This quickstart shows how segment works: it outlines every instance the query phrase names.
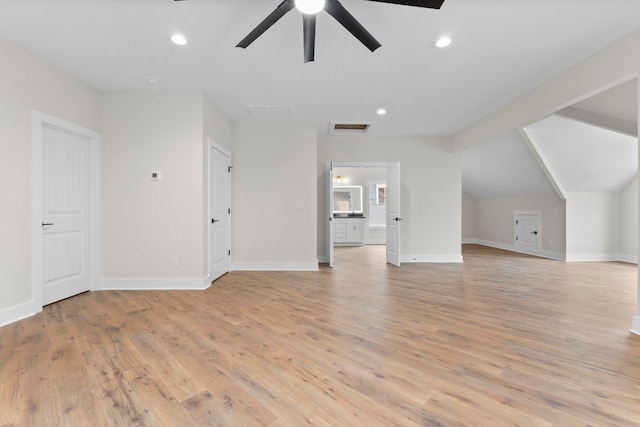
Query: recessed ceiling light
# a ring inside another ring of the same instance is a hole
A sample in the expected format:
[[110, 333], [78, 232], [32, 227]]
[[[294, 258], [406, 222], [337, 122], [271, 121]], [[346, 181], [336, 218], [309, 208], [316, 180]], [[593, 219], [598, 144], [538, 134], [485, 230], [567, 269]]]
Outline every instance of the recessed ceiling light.
[[452, 42], [451, 38], [448, 37], [448, 36], [444, 36], [440, 38], [435, 42], [435, 46], [439, 48], [443, 48], [449, 46]]
[[377, 110], [377, 114], [380, 115], [385, 115], [387, 112], [388, 111], [384, 108], [380, 108]]
[[176, 44], [179, 45], [186, 45], [188, 42], [185, 36], [181, 34], [175, 34], [171, 36], [171, 41]]

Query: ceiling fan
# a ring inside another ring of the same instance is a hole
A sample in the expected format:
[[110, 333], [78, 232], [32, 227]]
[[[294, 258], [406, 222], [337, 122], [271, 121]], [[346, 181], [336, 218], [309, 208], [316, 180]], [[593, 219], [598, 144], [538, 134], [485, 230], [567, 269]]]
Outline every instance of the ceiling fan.
[[[281, 4], [242, 40], [235, 47], [246, 48], [275, 23], [295, 7], [303, 14], [303, 28], [304, 62], [314, 61], [315, 51], [315, 40], [316, 18], [317, 13], [324, 10], [332, 16], [368, 48], [372, 52], [382, 45], [350, 14], [338, 0], [283, 0]], [[440, 9], [445, 0], [367, 0], [426, 8]]]

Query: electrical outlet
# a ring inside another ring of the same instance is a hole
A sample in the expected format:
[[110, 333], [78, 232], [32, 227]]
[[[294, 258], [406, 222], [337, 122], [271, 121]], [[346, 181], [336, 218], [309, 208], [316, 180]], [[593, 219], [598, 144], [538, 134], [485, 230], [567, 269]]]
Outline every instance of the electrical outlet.
[[179, 266], [179, 259], [177, 257], [173, 257], [171, 263], [171, 267], [174, 268], [178, 268]]

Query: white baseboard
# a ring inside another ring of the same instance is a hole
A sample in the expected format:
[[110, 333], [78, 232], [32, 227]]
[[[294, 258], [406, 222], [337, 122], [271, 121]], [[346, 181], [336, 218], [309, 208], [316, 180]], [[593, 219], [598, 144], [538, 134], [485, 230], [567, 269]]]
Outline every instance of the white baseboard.
[[364, 244], [367, 245], [386, 245], [386, 238], [384, 239], [371, 239], [365, 240]]
[[313, 262], [232, 262], [232, 270], [259, 271], [319, 271], [318, 261]]
[[515, 245], [478, 239], [463, 239], [462, 244], [478, 244], [484, 246], [515, 252], [536, 256], [557, 260], [571, 262], [609, 262], [614, 261], [638, 264], [638, 256], [625, 254], [565, 254], [542, 250], [537, 252], [535, 251], [527, 251], [519, 250]]
[[212, 282], [205, 278], [116, 278], [105, 278], [102, 282], [102, 286], [101, 290], [203, 290], [208, 288]]
[[596, 262], [615, 261], [615, 258], [613, 254], [573, 254], [567, 253], [566, 260], [569, 262]]
[[634, 264], [638, 265], [638, 255], [618, 254], [618, 261], [628, 263]]
[[437, 255], [429, 255], [422, 254], [418, 255], [401, 255], [400, 258], [401, 263], [462, 263], [463, 261], [462, 255], [453, 254]]
[[514, 252], [556, 260], [563, 261], [565, 260], [565, 255], [561, 253], [554, 252], [541, 250], [542, 251], [527, 251], [516, 248], [515, 245], [478, 239], [475, 243], [484, 246], [491, 247], [508, 251]]
[[634, 333], [632, 334], [640, 335], [640, 316], [635, 316], [632, 321], [632, 328], [629, 332]]
[[567, 262], [624, 262], [629, 263], [638, 264], [638, 258], [637, 256], [621, 254], [567, 254], [566, 258]]
[[42, 311], [42, 306], [40, 306], [33, 301], [27, 301], [29, 302], [22, 303], [0, 310], [0, 327], [23, 319], [34, 315]]
[[319, 256], [318, 259], [318, 263], [327, 263], [329, 262], [329, 258], [328, 255], [324, 255], [326, 256]]

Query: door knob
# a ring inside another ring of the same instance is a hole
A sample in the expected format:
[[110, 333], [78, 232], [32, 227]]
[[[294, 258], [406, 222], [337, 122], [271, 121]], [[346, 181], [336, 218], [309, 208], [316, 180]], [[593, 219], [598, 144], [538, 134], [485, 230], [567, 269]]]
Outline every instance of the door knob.
[[42, 222], [42, 226], [44, 227], [45, 226], [52, 226], [55, 224], [53, 223], [46, 223]]
[[536, 231], [532, 232], [529, 233], [536, 235], [539, 233]]
[[394, 218], [394, 220], [399, 222], [400, 221], [403, 219], [399, 217], [395, 217], [397, 218]]
[[221, 220], [211, 219], [211, 222], [212, 224], [216, 222], [219, 222]]

